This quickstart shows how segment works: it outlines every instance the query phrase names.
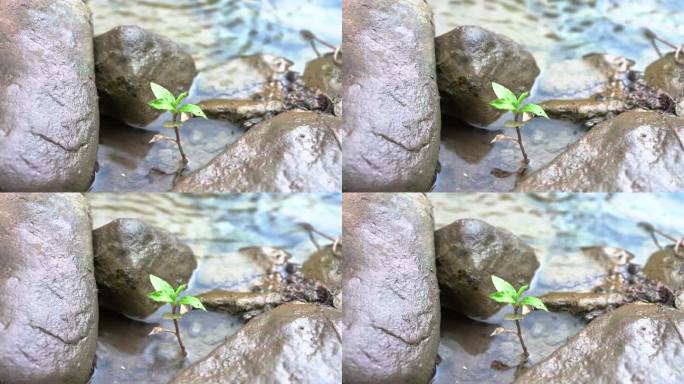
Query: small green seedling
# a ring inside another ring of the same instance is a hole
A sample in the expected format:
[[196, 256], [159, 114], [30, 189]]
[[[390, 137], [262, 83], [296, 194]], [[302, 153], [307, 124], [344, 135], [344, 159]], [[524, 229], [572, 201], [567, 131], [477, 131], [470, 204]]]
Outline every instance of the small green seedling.
[[529, 96], [529, 92], [524, 92], [516, 97], [514, 93], [504, 86], [493, 81], [492, 86], [495, 93], [498, 98], [490, 103], [492, 107], [499, 110], [510, 111], [514, 114], [514, 120], [506, 122], [505, 126], [511, 128], [515, 128], [517, 133], [517, 140], [511, 137], [504, 135], [497, 135], [492, 142], [506, 140], [517, 141], [523, 156], [523, 165], [518, 172], [523, 174], [530, 162], [527, 154], [524, 148], [521, 131], [525, 126], [529, 120], [535, 116], [547, 118], [549, 117], [540, 105], [530, 103], [523, 104], [524, 100]]
[[183, 92], [176, 97], [168, 90], [159, 84], [152, 82], [150, 85], [153, 93], [157, 99], [149, 102], [149, 106], [155, 109], [163, 111], [169, 111], [172, 115], [172, 121], [166, 122], [162, 125], [166, 128], [173, 128], [175, 131], [175, 140], [162, 135], [158, 135], [153, 138], [151, 142], [163, 140], [168, 140], [175, 141], [178, 147], [182, 160], [181, 170], [188, 164], [188, 160], [184, 152], [181, 144], [180, 129], [183, 123], [193, 116], [200, 117], [208, 119], [200, 107], [194, 104], [189, 104], [180, 105], [188, 94], [187, 92]]
[[[491, 280], [497, 291], [488, 296], [493, 300], [500, 303], [509, 304], [513, 306], [513, 312], [505, 315], [505, 320], [514, 320], [516, 324], [517, 334], [524, 353], [525, 361], [530, 356], [523, 340], [522, 333], [520, 325], [520, 321], [524, 319], [526, 315], [530, 313], [535, 309], [543, 310], [548, 312], [547, 308], [539, 298], [532, 296], [528, 296], [522, 297], [523, 292], [528, 289], [528, 285], [523, 285], [516, 291], [512, 285], [503, 279], [496, 276], [492, 275]], [[513, 332], [499, 327], [493, 334], [494, 335], [505, 332]]]
[[171, 305], [172, 311], [163, 315], [163, 319], [174, 321], [175, 332], [170, 330], [164, 329], [160, 327], [156, 327], [150, 334], [154, 334], [164, 332], [175, 334], [179, 344], [183, 356], [187, 355], [185, 347], [181, 339], [178, 321], [193, 308], [200, 309], [206, 311], [206, 309], [198, 298], [188, 295], [180, 297], [180, 293], [187, 288], [187, 284], [181, 284], [174, 290], [172, 286], [164, 280], [154, 275], [149, 275], [151, 283], [155, 290], [147, 295], [150, 299], [157, 302], [167, 303]]

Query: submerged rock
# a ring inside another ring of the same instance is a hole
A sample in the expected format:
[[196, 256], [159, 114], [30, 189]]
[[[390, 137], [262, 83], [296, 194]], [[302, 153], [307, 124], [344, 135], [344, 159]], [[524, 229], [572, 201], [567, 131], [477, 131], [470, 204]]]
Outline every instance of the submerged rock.
[[284, 249], [269, 247], [244, 247], [234, 254], [213, 258], [205, 258], [197, 274], [197, 282], [202, 285], [224, 288], [233, 291], [250, 291], [257, 287], [269, 287], [277, 285], [288, 276], [287, 267], [292, 256]]
[[533, 56], [519, 44], [508, 38], [477, 26], [460, 26], [434, 39], [437, 62], [437, 81], [442, 99], [442, 113], [454, 116], [467, 123], [478, 127], [486, 126], [498, 119], [504, 113], [491, 107], [490, 102], [497, 98], [492, 88], [492, 82], [496, 82], [505, 86], [517, 95], [525, 91], [529, 92], [540, 71]]
[[674, 57], [674, 53], [669, 53], [649, 65], [646, 69], [644, 74], [646, 83], [653, 88], [660, 89], [668, 94], [671, 98], [675, 98], [684, 96], [684, 66], [675, 62]]
[[150, 88], [151, 81], [160, 84], [176, 95], [189, 90], [197, 73], [193, 59], [183, 48], [173, 41], [136, 26], [119, 26], [95, 38], [95, 58], [97, 87], [100, 98], [100, 108], [102, 113], [133, 126], [146, 126], [162, 114], [163, 112], [152, 108], [147, 104], [156, 98]]
[[587, 327], [548, 357], [532, 367], [518, 378], [514, 383], [626, 383], [679, 383], [684, 381], [684, 367], [682, 363], [682, 344], [684, 340], [680, 331], [684, 328], [684, 313], [671, 308], [648, 304], [630, 304], [602, 316], [591, 322]]
[[87, 383], [94, 366], [98, 327], [98, 311], [97, 294], [93, 269], [93, 257], [91, 237], [91, 223], [85, 199], [79, 195], [39, 194], [0, 194], [0, 302], [0, 383], [55, 384]]
[[435, 78], [434, 29], [430, 7], [424, 0], [410, 0], [398, 2], [391, 0], [364, 0], [343, 3], [343, 50], [345, 59], [343, 71], [343, 103], [344, 159], [343, 182], [345, 191], [427, 191], [432, 186], [436, 172], [440, 142], [441, 119], [437, 86]]
[[496, 291], [491, 281], [491, 276], [495, 275], [509, 282], [517, 288], [524, 284], [529, 285], [539, 264], [533, 249], [512, 233], [504, 229], [492, 226], [482, 221], [473, 219], [462, 219], [442, 228], [435, 232], [435, 241], [437, 272], [441, 296], [441, 301], [443, 306], [472, 317], [487, 318], [498, 312], [503, 306], [489, 299], [489, 294]]
[[188, 282], [197, 264], [192, 250], [175, 236], [161, 229], [156, 228], [140, 220], [134, 219], [118, 219], [93, 231], [93, 242], [95, 258], [95, 272], [101, 306], [132, 317], [145, 318], [158, 309], [163, 303], [154, 302], [146, 296], [154, 290], [149, 279], [150, 273], [165, 280], [175, 287], [182, 283]]
[[340, 311], [315, 305], [294, 303], [283, 305], [250, 321], [237, 332], [203, 359], [198, 361], [182, 372], [170, 383], [173, 384], [274, 383], [309, 383], [334, 384], [342, 382], [341, 362], [342, 358], [342, 346], [340, 336]]
[[426, 196], [417, 194], [359, 194], [345, 194], [343, 201], [343, 241], [345, 248], [345, 267], [343, 271], [343, 291], [345, 303], [343, 341], [345, 351], [343, 365], [344, 383], [427, 383], [434, 373], [439, 342], [440, 318], [439, 296], [435, 269], [432, 207]]
[[205, 166], [192, 173], [183, 179], [174, 187], [174, 191], [198, 193], [205, 192], [321, 192], [330, 191], [339, 192], [341, 188], [341, 169], [342, 155], [337, 133], [340, 120], [332, 115], [310, 112], [289, 111], [281, 114], [254, 127]]
[[0, 119], [0, 191], [86, 191], [94, 176], [98, 141], [99, 119], [94, 71], [92, 40], [93, 29], [90, 11], [82, 0], [19, 0], [8, 2], [3, 1], [0, 17]]
[[684, 258], [680, 257], [676, 255], [672, 246], [669, 246], [651, 255], [644, 267], [644, 274], [650, 279], [664, 284], [674, 291], [680, 290], [684, 290]]
[[681, 131], [684, 119], [656, 112], [631, 111], [622, 114], [593, 128], [587, 135], [571, 146], [548, 165], [526, 178], [517, 186], [517, 190], [529, 192], [557, 191], [608, 192], [644, 191], [655, 192], [679, 191], [684, 189], [684, 179], [681, 174], [684, 167], [684, 150], [674, 130]]
[[319, 90], [324, 93], [330, 98], [334, 105], [334, 109], [335, 115], [342, 116], [342, 64], [335, 61], [333, 53], [328, 53], [316, 59], [312, 60], [307, 63], [301, 79], [304, 85], [310, 88]]

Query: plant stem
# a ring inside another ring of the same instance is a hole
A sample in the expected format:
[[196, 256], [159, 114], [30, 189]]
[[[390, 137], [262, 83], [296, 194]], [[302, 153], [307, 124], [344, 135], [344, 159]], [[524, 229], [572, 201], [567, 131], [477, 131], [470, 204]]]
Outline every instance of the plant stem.
[[[523, 340], [521, 328], [520, 324], [520, 320], [515, 320], [517, 330], [517, 334], [524, 353], [525, 362], [529, 357], [529, 353], [525, 344]], [[514, 315], [518, 315], [519, 311], [519, 307], [515, 307], [514, 310]]]
[[[174, 126], [176, 141], [179, 151], [182, 157], [182, 159], [183, 165], [187, 165], [188, 161], [181, 144], [180, 131], [179, 127], [175, 126]], [[176, 123], [177, 121], [178, 114], [174, 112], [173, 117], [173, 123]]]
[[[183, 356], [187, 356], [187, 353], [183, 343], [182, 342], [180, 334], [178, 319], [173, 319], [174, 324], [175, 328], [175, 333]], [[174, 316], [177, 312], [178, 307], [174, 305], [172, 307], [172, 313]]]
[[[516, 123], [517, 140], [522, 153], [524, 158], [524, 163], [525, 167], [530, 164], [529, 163], [529, 159], [526, 152], [524, 148], [521, 131], [521, 127], [519, 127]], [[522, 119], [521, 120], [522, 115], [515, 112], [515, 116], [514, 121], [517, 123], [521, 121]]]

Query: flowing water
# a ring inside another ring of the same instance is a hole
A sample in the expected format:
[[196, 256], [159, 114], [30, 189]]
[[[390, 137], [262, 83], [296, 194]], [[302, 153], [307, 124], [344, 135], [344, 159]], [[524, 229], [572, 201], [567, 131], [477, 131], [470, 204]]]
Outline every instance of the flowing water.
[[[316, 54], [299, 33], [304, 29], [309, 30], [324, 41], [339, 47], [341, 40], [341, 0], [88, 0], [88, 4], [93, 14], [95, 34], [101, 34], [119, 25], [136, 25], [167, 37], [183, 45], [192, 55], [200, 72], [187, 102], [196, 102], [217, 96], [197, 89], [206, 71], [219, 66], [234, 57], [259, 53], [273, 54], [287, 58], [294, 63], [293, 69], [302, 72], [307, 61], [316, 58]], [[110, 119], [103, 119], [98, 157], [99, 170], [92, 186], [91, 191], [131, 191], [138, 192], [167, 191], [172, 187], [174, 179], [173, 173], [180, 159], [173, 142], [148, 143], [156, 133], [169, 135], [173, 132], [161, 127], [166, 117], [161, 117], [144, 129], [136, 129]], [[190, 160], [189, 170], [198, 169], [239, 137], [245, 130], [230, 123], [196, 119], [183, 126], [182, 142]], [[318, 46], [320, 51], [325, 52], [325, 48]]]
[[[427, 0], [434, 12], [436, 34], [441, 35], [460, 25], [476, 25], [507, 36], [523, 45], [532, 52], [541, 70], [537, 83], [544, 79], [546, 69], [551, 63], [566, 59], [577, 59], [589, 53], [605, 53], [624, 56], [635, 61], [637, 70], [642, 70], [659, 56], [645, 37], [642, 28], [649, 28], [662, 37], [676, 44], [684, 43], [684, 9], [680, 0], [437, 0]], [[494, 135], [506, 131], [508, 135], [515, 135], [514, 131], [502, 125], [511, 118], [504, 116], [485, 130], [467, 127], [448, 119], [443, 126], [440, 154], [441, 171], [434, 187], [434, 191], [509, 191], [515, 186], [515, 177], [500, 179], [490, 175], [491, 168], [517, 169], [522, 159], [515, 142], [489, 144]], [[531, 169], [535, 170], [547, 164], [568, 146], [583, 136], [585, 129], [573, 124], [553, 120], [536, 122], [526, 128], [524, 140], [532, 161]], [[536, 89], [532, 89], [531, 102], [539, 102]], [[669, 48], [661, 46], [662, 52], [669, 52]]]
[[[280, 247], [288, 251], [296, 262], [304, 262], [316, 249], [306, 233], [299, 228], [298, 223], [306, 223], [333, 237], [341, 237], [341, 194], [226, 194], [204, 195], [166, 194], [88, 194], [94, 229], [118, 218], [137, 218], [175, 234], [191, 247], [197, 258], [198, 264], [189, 285], [188, 294], [195, 294], [222, 287], [220, 283], [206, 283], [218, 281], [243, 261], [234, 253], [240, 248], [252, 246], [267, 246]], [[185, 366], [205, 356], [226, 338], [236, 332], [244, 324], [240, 318], [219, 313], [193, 311], [181, 321], [181, 333], [189, 354], [186, 362], [177, 356], [178, 346], [173, 336], [168, 334], [148, 336], [152, 328], [160, 324], [168, 328], [170, 323], [160, 318], [165, 309], [161, 309], [143, 321], [135, 321], [105, 310], [100, 310], [100, 318], [96, 368], [91, 384], [166, 383]]]
[[[434, 207], [435, 225], [437, 229], [463, 218], [476, 218], [513, 232], [534, 248], [541, 265], [532, 283], [530, 294], [540, 295], [548, 292], [586, 288], [588, 271], [580, 247], [605, 246], [622, 248], [634, 254], [636, 263], [644, 264], [648, 258], [657, 248], [647, 233], [637, 226], [637, 222], [648, 222], [665, 232], [678, 236], [684, 235], [684, 222], [680, 219], [684, 208], [684, 194], [454, 194], [433, 193], [429, 195]], [[514, 366], [521, 352], [519, 344], [514, 335], [489, 336], [499, 324], [511, 328], [512, 323], [502, 321], [506, 309], [484, 322], [471, 320], [461, 315], [443, 310], [439, 353], [442, 359], [434, 379], [434, 384], [473, 383], [505, 383], [514, 381], [514, 370], [500, 371], [490, 368], [491, 361], [498, 360]], [[584, 321], [568, 314], [535, 312], [522, 322], [523, 334], [531, 354], [531, 363], [542, 360], [585, 326]]]

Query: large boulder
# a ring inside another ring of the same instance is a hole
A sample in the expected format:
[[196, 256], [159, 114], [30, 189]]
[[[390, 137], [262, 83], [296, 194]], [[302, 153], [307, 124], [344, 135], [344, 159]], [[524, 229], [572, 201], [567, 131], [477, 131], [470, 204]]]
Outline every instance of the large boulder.
[[155, 120], [163, 112], [149, 107], [148, 103], [156, 98], [150, 88], [151, 81], [160, 84], [176, 95], [189, 90], [197, 73], [193, 59], [180, 45], [168, 39], [136, 26], [120, 26], [94, 38], [96, 84], [100, 99], [100, 109], [103, 114], [122, 121], [133, 126], [143, 127]]
[[675, 62], [674, 57], [674, 53], [669, 53], [649, 65], [646, 69], [644, 75], [646, 83], [653, 88], [660, 89], [668, 94], [672, 99], [684, 96], [684, 66]]
[[343, 182], [345, 191], [428, 191], [435, 178], [439, 149], [441, 119], [437, 86], [435, 78], [434, 27], [430, 8], [424, 0], [409, 0], [399, 2], [392, 0], [343, 1], [343, 48], [345, 64], [343, 68], [343, 111], [344, 151]]
[[491, 276], [495, 275], [513, 284], [516, 288], [524, 284], [529, 285], [539, 264], [533, 249], [512, 233], [504, 229], [495, 227], [477, 219], [461, 219], [435, 232], [435, 242], [437, 273], [440, 289], [442, 306], [475, 318], [488, 318], [499, 311], [502, 305], [489, 299], [489, 294], [496, 290], [491, 281]]
[[0, 194], [0, 293], [0, 382], [16, 384], [79, 384], [88, 382], [95, 363], [98, 326], [98, 310], [97, 293], [93, 271], [93, 257], [91, 237], [91, 223], [86, 201], [81, 195], [40, 194]]
[[659, 282], [665, 285], [673, 291], [684, 290], [684, 258], [676, 255], [672, 246], [663, 249], [651, 255], [644, 266], [644, 275], [651, 280]]
[[437, 63], [437, 81], [442, 99], [442, 113], [454, 116], [467, 123], [478, 127], [486, 126], [498, 119], [503, 112], [492, 107], [489, 103], [497, 98], [492, 88], [492, 82], [496, 82], [505, 86], [517, 95], [525, 91], [529, 92], [540, 71], [533, 56], [519, 44], [508, 38], [477, 26], [460, 26], [435, 38], [435, 44]]
[[150, 274], [156, 275], [174, 286], [188, 282], [197, 264], [192, 250], [171, 233], [154, 227], [138, 219], [117, 219], [93, 231], [93, 244], [95, 260], [95, 272], [101, 306], [126, 315], [138, 318], [144, 318], [156, 311], [163, 304], [150, 300], [146, 295], [154, 290], [149, 279]]
[[170, 384], [201, 384], [248, 383], [262, 384], [297, 383], [333, 384], [342, 382], [341, 366], [342, 354], [342, 345], [339, 332], [341, 315], [339, 311], [326, 307], [309, 304], [299, 304], [295, 303], [282, 305], [271, 311], [253, 319], [208, 355], [195, 363], [178, 375]]
[[418, 194], [359, 194], [345, 194], [343, 201], [343, 241], [345, 248], [343, 276], [344, 316], [343, 344], [345, 348], [343, 367], [344, 382], [360, 384], [369, 383], [427, 383], [434, 373], [439, 342], [440, 318], [439, 296], [435, 269], [432, 207], [426, 196]]
[[94, 175], [98, 140], [99, 116], [94, 72], [91, 13], [82, 0], [12, 0], [2, 2], [0, 16], [0, 119], [0, 191], [86, 191]]
[[684, 179], [681, 174], [684, 167], [683, 149], [674, 130], [682, 131], [684, 119], [658, 112], [630, 111], [621, 114], [615, 118], [600, 124], [594, 128], [586, 135], [553, 160], [549, 165], [530, 175], [517, 186], [517, 190], [531, 192], [535, 191], [622, 192], [638, 192], [643, 191], [656, 192], [679, 191], [684, 190]]
[[342, 154], [337, 132], [340, 120], [335, 116], [314, 112], [290, 111], [281, 114], [252, 128], [239, 139], [206, 165], [184, 178], [174, 187], [174, 191], [197, 193], [212, 191], [217, 192], [339, 192], [341, 188], [341, 170]]
[[574, 336], [547, 358], [535, 365], [516, 380], [515, 384], [541, 383], [548, 384], [572, 383], [603, 384], [656, 383], [671, 384], [684, 382], [684, 374], [682, 336], [680, 329], [684, 329], [684, 312], [671, 308], [648, 304], [630, 304], [597, 318], [578, 334]]

